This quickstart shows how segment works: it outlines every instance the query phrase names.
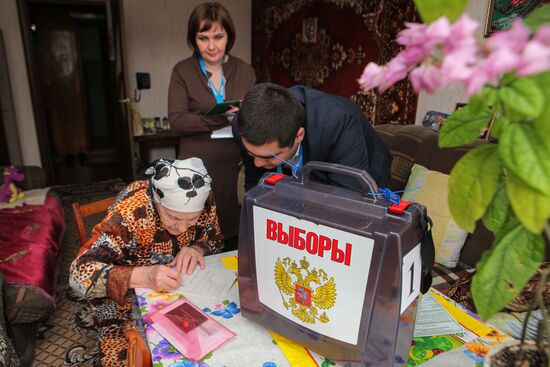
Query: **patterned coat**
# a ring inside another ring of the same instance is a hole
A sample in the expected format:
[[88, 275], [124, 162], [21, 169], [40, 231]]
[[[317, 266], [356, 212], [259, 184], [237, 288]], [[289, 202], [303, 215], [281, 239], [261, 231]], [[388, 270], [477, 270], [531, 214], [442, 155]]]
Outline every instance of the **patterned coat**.
[[215, 203], [211, 193], [196, 225], [178, 236], [173, 236], [162, 227], [160, 218], [153, 203], [148, 179], [134, 182], [121, 191], [102, 222], [95, 226], [91, 238], [88, 243], [92, 245], [72, 262], [70, 272], [70, 286], [89, 300], [98, 332], [101, 362], [103, 366], [126, 366], [126, 357], [127, 341], [124, 335], [123, 326], [132, 322], [131, 292], [128, 292], [133, 267], [153, 265], [158, 263], [152, 255], [153, 251], [167, 263], [174, 258], [182, 247], [192, 245], [201, 247], [208, 254], [219, 253], [223, 247], [223, 240], [218, 223]]

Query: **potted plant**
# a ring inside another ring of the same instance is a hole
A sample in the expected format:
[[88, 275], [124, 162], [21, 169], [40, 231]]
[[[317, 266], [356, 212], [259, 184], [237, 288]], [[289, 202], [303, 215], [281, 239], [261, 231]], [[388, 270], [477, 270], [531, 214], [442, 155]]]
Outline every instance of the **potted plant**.
[[549, 226], [550, 210], [550, 5], [544, 5], [532, 13], [525, 21], [517, 19], [510, 30], [495, 32], [488, 38], [479, 41], [473, 36], [478, 24], [462, 13], [468, 0], [414, 0], [424, 24], [409, 23], [395, 40], [405, 48], [385, 65], [368, 63], [359, 81], [363, 90], [374, 88], [383, 91], [399, 80], [408, 76], [415, 90], [431, 93], [443, 86], [453, 83], [462, 83], [470, 98], [466, 106], [454, 112], [440, 130], [439, 143], [440, 147], [454, 147], [472, 143], [482, 135], [493, 143], [478, 146], [467, 153], [454, 167], [449, 178], [449, 206], [455, 222], [471, 233], [479, 219], [496, 236], [491, 250], [485, 252], [476, 266], [476, 273], [472, 282], [472, 294], [477, 311], [484, 320], [500, 310], [516, 297], [539, 268], [545, 254], [544, 228]]

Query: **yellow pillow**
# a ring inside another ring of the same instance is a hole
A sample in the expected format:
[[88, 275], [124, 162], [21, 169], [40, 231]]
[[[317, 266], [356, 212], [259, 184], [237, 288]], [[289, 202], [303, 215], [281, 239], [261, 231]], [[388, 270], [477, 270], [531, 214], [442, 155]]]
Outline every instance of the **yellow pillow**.
[[433, 223], [432, 233], [435, 246], [435, 261], [450, 268], [457, 266], [460, 254], [468, 233], [459, 227], [452, 217], [448, 205], [448, 181], [449, 175], [434, 171], [429, 170], [421, 165], [414, 164], [405, 190], [417, 189], [405, 192], [402, 197], [403, 200], [417, 202], [427, 207], [428, 216], [432, 219]]

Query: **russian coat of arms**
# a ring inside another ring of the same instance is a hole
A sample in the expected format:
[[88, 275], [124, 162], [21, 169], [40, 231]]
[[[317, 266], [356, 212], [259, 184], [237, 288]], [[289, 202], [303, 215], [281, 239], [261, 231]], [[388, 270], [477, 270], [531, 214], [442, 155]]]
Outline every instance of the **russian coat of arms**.
[[336, 299], [336, 287], [333, 276], [329, 280], [326, 273], [323, 269], [309, 268], [309, 264], [304, 256], [299, 262], [299, 265], [288, 257], [282, 259], [278, 258], [274, 268], [275, 282], [280, 292], [284, 307], [300, 320], [306, 323], [315, 324], [317, 320], [322, 323], [326, 323], [331, 321], [324, 310], [320, 315], [318, 309], [327, 310], [334, 306]]

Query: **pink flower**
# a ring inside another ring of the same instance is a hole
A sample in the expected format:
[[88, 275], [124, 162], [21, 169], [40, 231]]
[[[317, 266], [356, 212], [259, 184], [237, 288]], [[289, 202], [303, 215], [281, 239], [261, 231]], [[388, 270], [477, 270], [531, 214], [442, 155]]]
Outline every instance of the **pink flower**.
[[433, 46], [444, 41], [450, 34], [450, 25], [449, 21], [446, 17], [442, 17], [428, 25], [413, 23], [405, 23], [406, 27], [403, 31], [399, 32], [396, 38], [397, 43], [408, 47], [415, 46], [420, 47], [429, 52]]
[[518, 65], [515, 73], [520, 76], [526, 76], [536, 74], [550, 69], [550, 47], [532, 39], [525, 47], [518, 61]]
[[491, 48], [499, 49], [502, 48], [510, 49], [511, 51], [519, 53], [525, 46], [529, 40], [530, 36], [530, 31], [524, 24], [520, 17], [512, 23], [512, 27], [508, 30], [500, 31], [493, 34], [488, 40]]
[[399, 54], [388, 63], [384, 73], [384, 77], [381, 82], [378, 89], [382, 92], [386, 90], [398, 81], [404, 79], [407, 75], [410, 69], [412, 69], [416, 64], [408, 65], [403, 56], [401, 58]]
[[466, 15], [463, 15], [450, 27], [450, 35], [444, 42], [444, 53], [449, 54], [453, 52], [467, 50], [469, 53], [473, 53], [477, 52], [475, 32], [479, 24]]
[[472, 71], [472, 66], [476, 60], [475, 55], [470, 52], [454, 52], [454, 53], [446, 55], [441, 64], [442, 73], [448, 77], [449, 81], [462, 81], [468, 78]]
[[550, 25], [541, 26], [533, 38], [533, 41], [536, 41], [541, 43], [546, 46], [550, 47]]
[[484, 63], [483, 62], [484, 69], [487, 75], [487, 80], [491, 81], [495, 81], [504, 73], [513, 71], [518, 65], [519, 59], [519, 55], [511, 50], [507, 48], [502, 48], [490, 53], [487, 56]]
[[482, 90], [485, 85], [489, 83], [489, 81], [486, 69], [486, 61], [482, 60], [473, 68], [471, 73], [469, 77], [463, 81], [466, 88], [466, 93], [470, 96]]
[[385, 67], [377, 64], [373, 62], [369, 62], [365, 68], [359, 80], [358, 81], [363, 91], [367, 91], [371, 89], [375, 88], [381, 85], [384, 80]]
[[441, 69], [433, 65], [422, 65], [411, 71], [409, 77], [411, 81], [413, 87], [416, 92], [423, 91], [428, 93], [432, 93], [447, 82], [447, 78], [445, 76], [441, 71]]

